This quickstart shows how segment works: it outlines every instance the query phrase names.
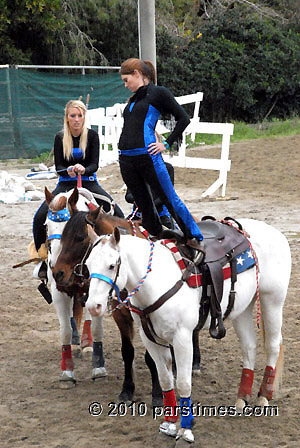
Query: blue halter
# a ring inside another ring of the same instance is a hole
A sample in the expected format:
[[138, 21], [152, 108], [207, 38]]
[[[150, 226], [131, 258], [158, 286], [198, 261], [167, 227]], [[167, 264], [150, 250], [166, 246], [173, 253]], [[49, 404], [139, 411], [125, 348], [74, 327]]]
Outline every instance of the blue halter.
[[[102, 280], [111, 285], [111, 287], [108, 294], [108, 297], [111, 301], [112, 295], [112, 291], [115, 290], [118, 300], [121, 304], [122, 301], [120, 297], [120, 292], [118, 287], [116, 284], [117, 279], [119, 275], [120, 266], [121, 264], [121, 260], [119, 256], [117, 263], [117, 269], [116, 271], [114, 280], [106, 276], [99, 273], [92, 273], [90, 274], [90, 278], [96, 278], [100, 280]], [[100, 243], [105, 236], [106, 235], [102, 235], [96, 242], [92, 247], [91, 250]]]
[[90, 273], [90, 278], [96, 278], [104, 281], [112, 286], [111, 290], [110, 290], [111, 292], [113, 288], [115, 291], [119, 302], [121, 302], [120, 296], [120, 292], [118, 287], [115, 282], [117, 280], [114, 281], [110, 278], [104, 275], [97, 273], [92, 273], [91, 275]]

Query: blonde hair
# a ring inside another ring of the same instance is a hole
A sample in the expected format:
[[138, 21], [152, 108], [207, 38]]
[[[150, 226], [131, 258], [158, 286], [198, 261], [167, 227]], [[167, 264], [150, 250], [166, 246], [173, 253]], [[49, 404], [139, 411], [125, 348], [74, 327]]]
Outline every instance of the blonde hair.
[[85, 158], [85, 154], [87, 143], [88, 128], [85, 125], [86, 111], [86, 107], [82, 101], [78, 100], [69, 100], [65, 107], [64, 123], [63, 136], [63, 150], [64, 156], [66, 160], [70, 160], [72, 155], [73, 143], [72, 136], [67, 118], [68, 113], [70, 108], [73, 107], [79, 109], [83, 113], [84, 119], [82, 130], [80, 137], [79, 147], [83, 153], [83, 158]]

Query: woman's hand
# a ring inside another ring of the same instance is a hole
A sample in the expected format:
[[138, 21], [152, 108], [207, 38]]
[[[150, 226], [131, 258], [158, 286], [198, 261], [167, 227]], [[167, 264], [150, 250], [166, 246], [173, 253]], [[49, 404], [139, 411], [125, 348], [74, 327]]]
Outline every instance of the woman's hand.
[[81, 164], [77, 164], [74, 166], [74, 170], [76, 174], [78, 174], [83, 175], [85, 172], [85, 166], [84, 168]]
[[160, 153], [166, 149], [165, 145], [161, 142], [157, 141], [154, 143], [149, 144], [148, 149], [149, 154], [154, 155], [156, 155]]
[[81, 164], [77, 164], [73, 166], [69, 166], [67, 169], [69, 176], [72, 178], [77, 177], [75, 176], [79, 174], [82, 175], [85, 173], [85, 169]]
[[74, 170], [74, 166], [69, 166], [67, 169], [68, 175], [72, 178], [73, 178], [77, 175], [76, 174]]

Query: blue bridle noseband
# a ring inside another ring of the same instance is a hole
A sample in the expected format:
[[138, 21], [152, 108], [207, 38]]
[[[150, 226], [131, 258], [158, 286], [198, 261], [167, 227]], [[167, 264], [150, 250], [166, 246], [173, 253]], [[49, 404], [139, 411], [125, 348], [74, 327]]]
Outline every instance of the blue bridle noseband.
[[121, 301], [120, 296], [120, 292], [118, 287], [116, 284], [117, 276], [118, 276], [117, 274], [114, 280], [104, 275], [97, 273], [92, 273], [90, 276], [90, 278], [96, 278], [104, 281], [112, 286], [112, 287], [109, 292], [109, 298], [111, 298], [112, 289], [113, 290], [115, 290], [119, 303]]
[[[90, 274], [90, 278], [96, 278], [105, 282], [111, 285], [111, 287], [108, 294], [108, 299], [111, 300], [112, 298], [112, 294], [113, 290], [115, 290], [118, 300], [121, 304], [122, 301], [120, 297], [120, 292], [118, 287], [116, 284], [117, 279], [119, 275], [120, 266], [121, 264], [121, 259], [119, 255], [116, 266], [117, 266], [117, 270], [116, 271], [114, 280], [113, 280], [109, 277], [102, 274], [96, 273], [92, 273]], [[93, 249], [99, 244], [106, 235], [101, 236], [92, 247], [89, 253], [90, 254]]]

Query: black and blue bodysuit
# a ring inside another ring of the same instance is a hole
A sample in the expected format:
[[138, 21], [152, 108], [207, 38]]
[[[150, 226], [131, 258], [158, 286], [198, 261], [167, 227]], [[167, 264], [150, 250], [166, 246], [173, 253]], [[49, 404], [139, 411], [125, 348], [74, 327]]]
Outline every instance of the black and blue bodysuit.
[[[111, 197], [100, 185], [97, 180], [96, 175], [99, 163], [99, 137], [97, 132], [88, 128], [87, 144], [84, 158], [83, 153], [79, 146], [80, 136], [76, 137], [72, 136], [73, 143], [72, 154], [70, 160], [65, 159], [63, 151], [63, 131], [56, 134], [54, 142], [54, 159], [56, 171], [59, 173], [59, 181], [55, 189], [52, 193], [55, 195], [66, 192], [77, 186], [77, 177], [70, 177], [67, 170], [69, 166], [79, 163], [85, 167], [85, 174], [81, 176], [82, 182], [82, 187], [87, 189], [93, 193], [105, 196], [110, 200], [113, 201]], [[46, 239], [46, 229], [45, 225], [48, 209], [48, 204], [44, 201], [34, 215], [33, 224], [33, 236], [37, 251]], [[103, 206], [105, 211], [109, 211], [110, 207], [109, 203], [96, 198], [99, 205]], [[118, 205], [115, 203], [114, 214], [123, 218], [124, 214]]]
[[170, 91], [166, 88], [150, 83], [139, 88], [135, 94], [131, 97], [123, 113], [124, 125], [119, 141], [119, 160], [121, 173], [125, 183], [130, 190], [138, 207], [142, 214], [143, 226], [153, 235], [158, 235], [162, 230], [161, 222], [155, 207], [149, 186], [155, 192], [179, 226], [187, 239], [194, 238], [202, 240], [203, 236], [187, 208], [176, 193], [161, 154], [151, 155], [148, 151], [149, 144], [156, 142], [155, 128], [160, 115], [165, 116], [170, 115], [174, 116], [176, 123], [175, 127], [166, 140], [169, 145], [180, 139], [184, 130], [190, 121], [184, 109], [179, 105]]

